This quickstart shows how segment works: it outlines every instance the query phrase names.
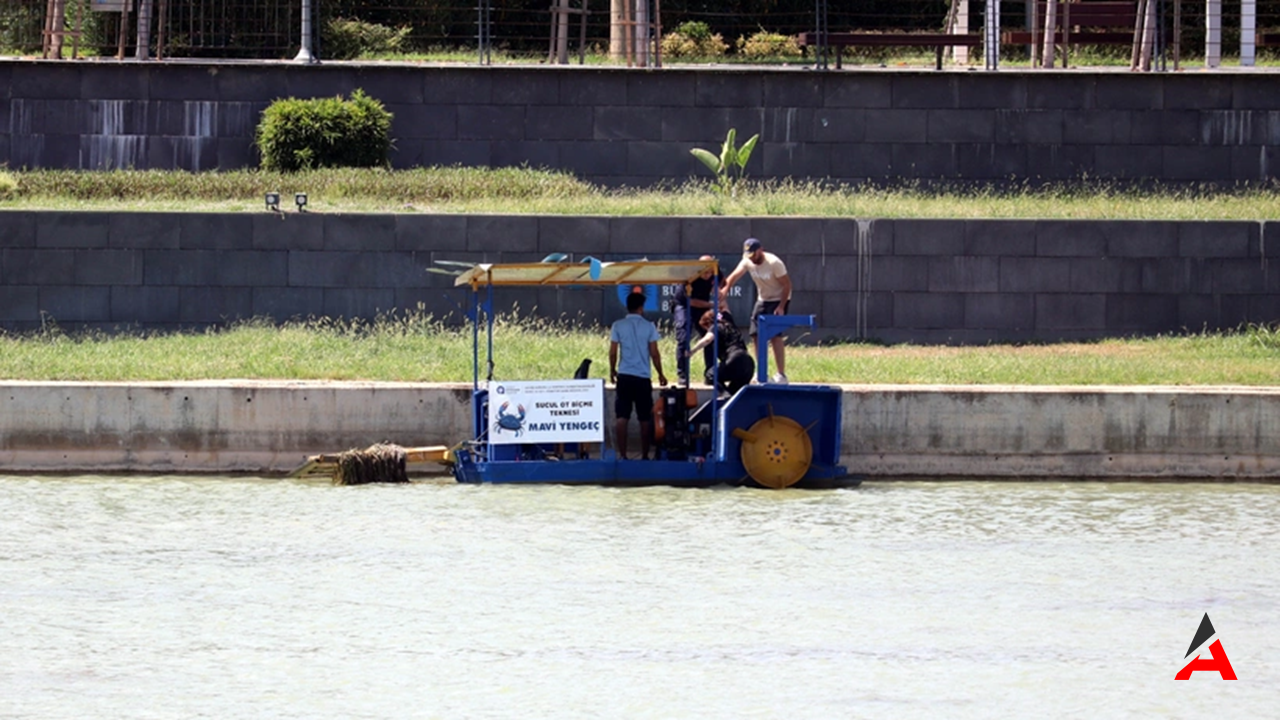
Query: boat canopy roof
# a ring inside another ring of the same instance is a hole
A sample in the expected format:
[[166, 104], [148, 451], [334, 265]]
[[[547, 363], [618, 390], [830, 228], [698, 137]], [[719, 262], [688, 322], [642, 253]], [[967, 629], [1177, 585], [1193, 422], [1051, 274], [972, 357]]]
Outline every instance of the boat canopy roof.
[[455, 280], [455, 286], [470, 285], [472, 289], [487, 286], [503, 287], [524, 286], [613, 286], [627, 284], [672, 284], [691, 281], [707, 270], [718, 272], [718, 262], [714, 260], [636, 260], [609, 262], [589, 258], [577, 263], [564, 262], [552, 263], [542, 262], [520, 263], [482, 263], [462, 271]]

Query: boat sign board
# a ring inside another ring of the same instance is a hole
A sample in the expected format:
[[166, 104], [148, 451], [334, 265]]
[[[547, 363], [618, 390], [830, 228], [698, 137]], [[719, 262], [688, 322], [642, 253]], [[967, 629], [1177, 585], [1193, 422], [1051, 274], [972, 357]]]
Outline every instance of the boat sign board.
[[495, 444], [591, 443], [602, 442], [604, 437], [604, 383], [602, 379], [516, 381], [492, 383], [489, 395], [489, 440]]

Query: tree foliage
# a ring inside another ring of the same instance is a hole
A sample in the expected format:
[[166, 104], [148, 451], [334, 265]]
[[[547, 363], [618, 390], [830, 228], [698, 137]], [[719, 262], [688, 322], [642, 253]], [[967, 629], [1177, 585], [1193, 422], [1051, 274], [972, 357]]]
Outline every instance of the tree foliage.
[[[300, 7], [298, 0], [188, 0], [168, 3], [166, 55], [279, 58], [293, 57], [299, 47]], [[314, 3], [317, 34], [329, 20], [344, 18], [396, 28], [411, 28], [403, 44], [404, 49], [475, 48], [477, 32], [477, 5], [484, 0], [324, 0]], [[668, 32], [687, 22], [701, 22], [731, 45], [762, 32], [791, 35], [814, 28], [815, 0], [662, 0], [662, 25]], [[860, 0], [829, 3], [828, 23], [830, 30], [941, 30], [952, 0]], [[545, 53], [549, 35], [549, 0], [490, 0], [492, 38], [498, 47], [516, 52]], [[47, 0], [0, 0], [0, 45], [28, 53], [38, 49]], [[118, 14], [89, 12], [84, 42], [106, 54], [114, 54]], [[1182, 3], [1184, 51], [1200, 48], [1203, 41], [1204, 3]], [[592, 0], [588, 28], [588, 43], [598, 43], [609, 36], [609, 0]], [[1258, 28], [1280, 28], [1280, 0], [1258, 0]], [[1027, 2], [1005, 2], [1001, 22], [1007, 28], [1024, 27]], [[1238, 4], [1225, 4], [1224, 48], [1238, 43]], [[970, 28], [981, 28], [983, 3], [972, 2]], [[1163, 3], [1162, 28], [1171, 32], [1171, 3]], [[159, 34], [158, 12], [151, 13], [153, 43]], [[316, 47], [321, 58], [329, 57], [317, 38]]]

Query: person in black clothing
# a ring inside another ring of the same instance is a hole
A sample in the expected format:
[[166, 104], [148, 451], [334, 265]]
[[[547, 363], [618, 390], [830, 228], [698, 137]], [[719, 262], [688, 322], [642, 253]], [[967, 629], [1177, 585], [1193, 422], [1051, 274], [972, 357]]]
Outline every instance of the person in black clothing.
[[[678, 384], [687, 387], [689, 383], [691, 349], [688, 347], [695, 327], [700, 336], [704, 332], [699, 324], [701, 319], [711, 308], [711, 293], [713, 289], [713, 271], [708, 269], [687, 285], [682, 283], [675, 285], [673, 311], [677, 353], [676, 363]], [[709, 368], [712, 362], [711, 351], [707, 348], [704, 352], [704, 364]], [[714, 260], [714, 256], [704, 255], [698, 258], [702, 261]]]
[[[721, 389], [726, 391], [731, 395], [750, 383], [755, 371], [755, 362], [747, 351], [747, 347], [729, 311], [722, 311], [719, 315], [719, 321], [715, 323], [716, 334], [710, 333], [713, 323], [713, 313], [706, 313], [700, 320], [700, 324], [705, 333], [692, 348], [695, 351], [704, 347], [709, 347], [718, 335], [719, 377]], [[705, 374], [706, 381], [709, 385], [714, 381], [713, 368], [709, 366]]]

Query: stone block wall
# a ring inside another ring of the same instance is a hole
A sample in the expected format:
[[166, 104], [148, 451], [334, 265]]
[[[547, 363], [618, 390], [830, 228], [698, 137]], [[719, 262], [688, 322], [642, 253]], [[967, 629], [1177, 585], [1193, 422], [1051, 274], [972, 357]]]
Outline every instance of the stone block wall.
[[[374, 317], [381, 313], [421, 311], [457, 319], [469, 296], [444, 275], [426, 271], [444, 261], [481, 262], [538, 261], [553, 251], [609, 259], [718, 257], [726, 274], [739, 260], [742, 238], [755, 235], [786, 261], [795, 286], [794, 313], [817, 315], [818, 328], [807, 339], [830, 337], [938, 344], [1073, 340], [1228, 328], [1280, 320], [1280, 274], [1270, 273], [1270, 252], [1280, 241], [1276, 222], [1171, 222], [1038, 220], [867, 220], [824, 218], [761, 218], [255, 213], [0, 212], [0, 329], [26, 332], [52, 319], [65, 328], [143, 328], [159, 330], [210, 326], [245, 318]], [[607, 324], [624, 312], [616, 292], [519, 289], [498, 294], [500, 307]], [[729, 307], [745, 321], [755, 291], [746, 279]], [[661, 288], [651, 288], [652, 312], [661, 314]]]
[[601, 184], [643, 186], [707, 175], [688, 150], [718, 147], [731, 127], [743, 138], [759, 132], [762, 141], [747, 170], [754, 177], [887, 181], [1049, 182], [1083, 177], [1126, 182], [1259, 184], [1277, 178], [1280, 137], [1280, 84], [1268, 72], [1210, 73], [877, 71], [861, 70], [818, 72], [803, 68], [665, 69], [512, 66], [492, 67], [329, 62], [312, 66], [275, 62], [233, 63], [0, 60], [0, 163], [11, 167], [231, 169], [258, 165], [252, 138], [262, 110], [276, 97], [329, 97], [362, 88], [394, 113], [392, 165], [399, 168], [439, 165], [494, 167], [523, 165], [560, 169]]

